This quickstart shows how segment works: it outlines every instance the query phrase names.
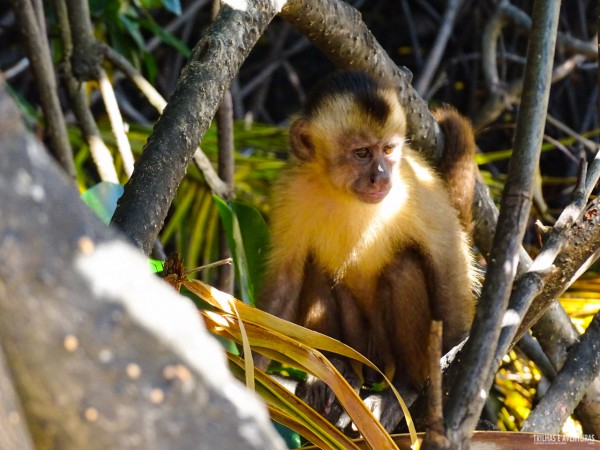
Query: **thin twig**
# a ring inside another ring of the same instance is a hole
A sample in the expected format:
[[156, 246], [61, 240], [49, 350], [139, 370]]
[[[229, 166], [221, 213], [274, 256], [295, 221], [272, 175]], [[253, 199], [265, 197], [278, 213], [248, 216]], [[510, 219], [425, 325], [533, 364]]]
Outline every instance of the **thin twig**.
[[140, 91], [158, 112], [162, 113], [167, 103], [160, 93], [155, 89], [153, 85], [146, 80], [141, 73], [126, 58], [106, 44], [102, 43], [101, 46], [103, 52], [106, 58], [116, 67], [125, 74], [127, 78], [134, 82]]
[[292, 46], [281, 54], [277, 59], [261, 69], [257, 76], [244, 84], [240, 91], [241, 98], [244, 98], [252, 92], [266, 80], [274, 71], [280, 67], [283, 62], [291, 56], [301, 51], [309, 46], [310, 42], [305, 38], [301, 38]]
[[223, 198], [228, 198], [229, 194], [229, 189], [225, 182], [220, 179], [211, 162], [204, 152], [199, 147], [193, 155], [193, 161], [204, 176], [206, 181], [213, 193]]
[[569, 127], [559, 120], [548, 114], [547, 117], [547, 122], [572, 137], [577, 141], [581, 143], [587, 150], [591, 152], [596, 153], [598, 149], [598, 145], [589, 139], [576, 132], [576, 131]]
[[38, 24], [38, 18], [30, 0], [12, 0], [11, 5], [23, 35], [28, 55], [34, 75], [35, 82], [39, 93], [41, 106], [45, 116], [45, 133], [48, 138], [49, 147], [53, 155], [68, 175], [74, 180], [76, 175], [73, 156], [67, 134], [65, 121], [57, 93], [57, 84], [46, 35], [42, 33]]
[[[220, 177], [228, 187], [228, 198], [233, 194], [234, 185], [233, 184], [235, 163], [234, 162], [234, 144], [233, 121], [233, 109], [231, 93], [227, 90], [224, 95], [222, 103], [217, 111], [216, 118], [218, 129], [218, 172]], [[220, 290], [233, 295], [234, 281], [234, 272], [232, 266], [221, 266], [218, 272], [217, 286]], [[224, 226], [221, 224], [219, 236], [219, 258], [227, 258], [231, 256], [231, 250], [228, 243], [227, 236]]]
[[415, 84], [415, 90], [421, 94], [427, 90], [438, 67], [453, 29], [456, 18], [463, 0], [448, 0], [446, 9], [440, 23], [441, 27], [433, 47], [428, 57], [424, 68]]
[[[476, 129], [479, 129], [498, 118], [505, 108], [507, 104], [511, 104], [518, 103], [523, 89], [523, 78], [510, 82], [505, 91], [492, 95], [490, 99], [483, 105], [477, 116], [473, 118], [473, 124]], [[552, 83], [556, 83], [564, 78], [574, 71], [587, 57], [583, 55], [575, 55], [558, 66], [554, 68], [552, 76]]]
[[587, 197], [585, 196], [586, 192], [585, 185], [587, 168], [587, 164], [584, 160], [580, 167], [577, 185], [574, 192], [574, 199], [570, 204], [565, 207], [549, 234], [545, 243], [542, 249], [533, 262], [529, 269], [531, 271], [539, 271], [549, 268], [566, 243], [566, 238], [565, 234], [580, 216], [586, 204]]
[[[209, 0], [195, 0], [189, 4], [189, 6], [176, 18], [164, 27], [166, 32], [173, 33], [180, 27], [190, 20], [194, 20], [195, 14], [203, 7], [211, 1]], [[146, 50], [152, 53], [162, 42], [160, 35], [156, 35], [147, 42], [145, 46]]]
[[234, 262], [233, 261], [231, 257], [225, 259], [219, 260], [215, 262], [200, 266], [196, 268], [186, 271], [186, 275], [188, 275], [202, 271], [225, 265], [230, 265]]

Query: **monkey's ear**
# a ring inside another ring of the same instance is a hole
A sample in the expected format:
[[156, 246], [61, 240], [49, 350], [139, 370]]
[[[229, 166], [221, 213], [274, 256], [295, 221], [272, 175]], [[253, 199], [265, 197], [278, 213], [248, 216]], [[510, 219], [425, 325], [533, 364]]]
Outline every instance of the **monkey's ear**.
[[291, 126], [289, 131], [291, 150], [294, 155], [301, 160], [308, 161], [314, 157], [315, 151], [315, 147], [314, 142], [310, 133], [310, 126], [307, 120], [300, 118], [295, 121]]

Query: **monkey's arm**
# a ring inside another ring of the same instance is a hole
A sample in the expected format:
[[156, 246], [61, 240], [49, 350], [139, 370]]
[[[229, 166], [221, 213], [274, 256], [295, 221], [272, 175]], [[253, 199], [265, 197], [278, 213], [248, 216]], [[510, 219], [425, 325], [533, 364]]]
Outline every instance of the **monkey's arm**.
[[256, 304], [258, 308], [283, 319], [290, 321], [295, 321], [297, 315], [300, 292], [304, 281], [304, 276], [303, 271], [295, 269], [292, 264], [286, 264], [276, 268], [270, 268], [267, 272], [258, 296], [256, 300]]
[[452, 107], [445, 105], [432, 112], [445, 136], [445, 150], [439, 165], [439, 170], [446, 183], [452, 204], [458, 210], [461, 223], [466, 231], [470, 233], [472, 229], [472, 206], [476, 173], [474, 163], [474, 158], [476, 146], [472, 125], [468, 120]]
[[[290, 321], [294, 321], [297, 315], [299, 296], [303, 281], [303, 277], [297, 273], [295, 274], [291, 267], [287, 265], [274, 268], [272, 264], [267, 267], [267, 271], [258, 295], [256, 299], [256, 307], [264, 311], [286, 320]], [[270, 363], [270, 359], [257, 353], [254, 353], [254, 362], [256, 366], [262, 370], [266, 370]]]

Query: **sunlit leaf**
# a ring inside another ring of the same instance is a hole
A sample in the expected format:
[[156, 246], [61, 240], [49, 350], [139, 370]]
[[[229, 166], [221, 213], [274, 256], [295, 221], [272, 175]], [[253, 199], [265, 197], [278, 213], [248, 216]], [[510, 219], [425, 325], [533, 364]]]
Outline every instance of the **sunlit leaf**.
[[[281, 424], [294, 430], [316, 445], [321, 445], [325, 448], [344, 448], [353, 449], [357, 448], [348, 437], [303, 401], [285, 388], [275, 380], [258, 369], [255, 369], [256, 387], [257, 391], [271, 408], [271, 416]], [[230, 355], [231, 367], [233, 372], [238, 378], [243, 379], [240, 372], [243, 368], [243, 360]]]
[[[377, 421], [373, 421], [372, 414], [347, 382], [339, 373], [327, 358], [315, 349], [320, 349], [350, 357], [378, 371], [372, 363], [353, 349], [340, 342], [322, 334], [309, 330], [256, 309], [236, 300], [230, 296], [196, 280], [185, 282], [186, 287], [213, 306], [222, 310], [224, 314], [205, 311], [203, 313], [208, 327], [212, 332], [236, 341], [241, 342], [239, 326], [233, 315], [232, 303], [236, 305], [239, 315], [244, 322], [249, 342], [255, 351], [273, 359], [301, 368], [322, 380], [330, 387], [361, 433], [368, 441], [389, 442], [389, 436]], [[410, 430], [417, 441], [414, 426], [404, 402], [399, 398], [403, 410]]]

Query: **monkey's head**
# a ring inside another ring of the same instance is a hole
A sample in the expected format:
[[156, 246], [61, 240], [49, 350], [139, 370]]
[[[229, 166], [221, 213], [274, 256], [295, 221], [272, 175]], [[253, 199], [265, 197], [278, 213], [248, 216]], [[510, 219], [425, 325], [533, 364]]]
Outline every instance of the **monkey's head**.
[[294, 155], [304, 164], [313, 166], [317, 174], [326, 178], [333, 187], [365, 203], [378, 203], [386, 197], [396, 179], [406, 132], [406, 117], [398, 101], [395, 89], [380, 83], [365, 73], [356, 71], [338, 72], [317, 86], [309, 98], [301, 115], [292, 125], [290, 131], [291, 148]]

